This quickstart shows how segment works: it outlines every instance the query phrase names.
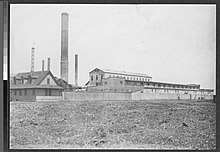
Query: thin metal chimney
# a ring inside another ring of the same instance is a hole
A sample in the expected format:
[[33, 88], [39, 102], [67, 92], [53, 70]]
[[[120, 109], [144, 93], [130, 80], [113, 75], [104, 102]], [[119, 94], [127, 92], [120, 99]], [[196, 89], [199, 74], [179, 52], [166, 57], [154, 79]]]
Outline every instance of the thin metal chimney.
[[50, 71], [50, 58], [48, 58], [48, 69], [46, 70]]
[[75, 54], [75, 85], [78, 86], [78, 56], [79, 55]]
[[42, 60], [42, 71], [44, 71], [44, 60]]
[[34, 59], [35, 49], [36, 48], [32, 47], [31, 58], [31, 72], [34, 72]]

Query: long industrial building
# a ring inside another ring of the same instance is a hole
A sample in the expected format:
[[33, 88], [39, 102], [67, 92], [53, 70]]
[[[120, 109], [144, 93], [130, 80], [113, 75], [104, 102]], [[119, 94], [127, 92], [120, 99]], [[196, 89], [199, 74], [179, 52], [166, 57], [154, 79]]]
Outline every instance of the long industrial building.
[[193, 99], [197, 100], [204, 99], [213, 99], [213, 89], [200, 89], [200, 85], [196, 84], [180, 84], [160, 82], [152, 81], [152, 77], [145, 74], [135, 73], [105, 69], [96, 68], [89, 73], [89, 80], [86, 85], [87, 86], [85, 91], [69, 92], [63, 93], [63, 99], [66, 100], [125, 100], [135, 100], [158, 99]]

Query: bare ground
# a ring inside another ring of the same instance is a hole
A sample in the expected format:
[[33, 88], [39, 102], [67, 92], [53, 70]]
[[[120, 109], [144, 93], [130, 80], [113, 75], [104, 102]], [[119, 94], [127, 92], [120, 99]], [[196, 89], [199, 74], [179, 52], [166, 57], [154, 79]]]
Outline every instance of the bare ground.
[[10, 148], [15, 149], [71, 149], [80, 148], [86, 149], [88, 148], [99, 149], [107, 148], [114, 149], [118, 148], [125, 149], [193, 149], [212, 150], [216, 148], [216, 104], [211, 101], [173, 100], [154, 100], [150, 101], [109, 101], [77, 102], [59, 101], [61, 102], [10, 102]]

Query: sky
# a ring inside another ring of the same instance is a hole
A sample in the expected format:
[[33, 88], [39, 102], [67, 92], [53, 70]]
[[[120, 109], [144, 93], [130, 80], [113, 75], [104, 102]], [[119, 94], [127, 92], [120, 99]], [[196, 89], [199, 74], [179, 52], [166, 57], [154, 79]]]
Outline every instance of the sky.
[[78, 53], [79, 74], [78, 81], [80, 85], [85, 85], [89, 79], [89, 72], [96, 68], [101, 68], [146, 74], [152, 76], [152, 81], [188, 84], [200, 84], [201, 88], [216, 89], [216, 5], [157, 5], [140, 5], [126, 5], [80, 4], [12, 4], [10, 6], [10, 73], [29, 72], [31, 69], [31, 48], [34, 44], [35, 50], [35, 71], [40, 71], [42, 68], [42, 60], [45, 60], [45, 69], [47, 69], [47, 57], [51, 58], [51, 71], [56, 77], [60, 77], [61, 35], [61, 13], [65, 12], [69, 14], [69, 78], [69, 84], [75, 84], [74, 65], [74, 56]]

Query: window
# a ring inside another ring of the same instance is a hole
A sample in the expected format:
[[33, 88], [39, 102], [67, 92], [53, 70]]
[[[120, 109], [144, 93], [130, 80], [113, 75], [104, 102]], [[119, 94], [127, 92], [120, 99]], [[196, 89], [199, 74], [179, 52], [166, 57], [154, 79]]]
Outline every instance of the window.
[[51, 89], [49, 89], [49, 96], [51, 96]]
[[24, 93], [24, 95], [27, 95], [27, 90], [25, 88]]
[[103, 79], [103, 75], [101, 75], [101, 81]]
[[19, 95], [22, 95], [22, 90], [19, 90]]
[[166, 92], [166, 89], [164, 89], [164, 92]]
[[120, 81], [120, 84], [123, 84], [123, 81]]
[[111, 75], [108, 76], [111, 77]]
[[98, 80], [98, 75], [96, 75], [96, 80]]
[[32, 90], [32, 95], [35, 95], [35, 89]]
[[22, 75], [21, 79], [23, 85], [24, 83], [24, 77]]
[[14, 95], [17, 95], [17, 90], [14, 90]]
[[47, 83], [49, 86], [50, 82], [50, 78], [47, 78]]
[[105, 86], [107, 83], [108, 82], [105, 82]]
[[154, 89], [151, 89], [151, 92], [154, 92]]
[[46, 88], [45, 90], [45, 96], [47, 96], [48, 95], [47, 90]]
[[93, 81], [93, 75], [91, 75], [91, 81]]

